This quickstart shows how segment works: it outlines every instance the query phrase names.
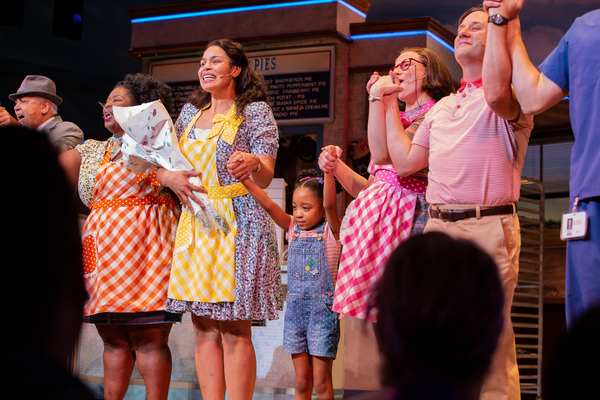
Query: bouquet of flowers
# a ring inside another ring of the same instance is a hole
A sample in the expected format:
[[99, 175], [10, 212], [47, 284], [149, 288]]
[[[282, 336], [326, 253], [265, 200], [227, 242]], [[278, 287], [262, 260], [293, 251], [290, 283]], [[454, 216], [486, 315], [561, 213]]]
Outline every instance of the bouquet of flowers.
[[[158, 100], [137, 106], [125, 107], [113, 106], [113, 114], [116, 121], [124, 130], [122, 150], [124, 163], [134, 173], [142, 174], [159, 166], [171, 171], [185, 170], [190, 171], [194, 168], [180, 151], [177, 137], [174, 131], [172, 119], [162, 103]], [[194, 192], [194, 194], [203, 204], [198, 204], [191, 199], [193, 215], [198, 219], [203, 230], [208, 232], [216, 228], [221, 230], [226, 234], [231, 229], [225, 219], [221, 216], [205, 193]], [[203, 186], [199, 177], [193, 177], [188, 180], [196, 186]]]

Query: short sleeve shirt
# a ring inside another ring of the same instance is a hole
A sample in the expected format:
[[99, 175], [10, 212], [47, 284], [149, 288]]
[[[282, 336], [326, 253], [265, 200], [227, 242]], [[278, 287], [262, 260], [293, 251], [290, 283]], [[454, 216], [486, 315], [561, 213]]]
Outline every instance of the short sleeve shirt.
[[570, 186], [571, 199], [577, 196], [581, 199], [600, 196], [600, 159], [598, 155], [600, 148], [600, 67], [600, 8], [577, 18], [569, 30], [561, 40], [559, 44], [540, 66], [540, 71], [553, 82], [563, 89], [569, 92], [570, 117], [575, 139], [571, 157]]
[[507, 121], [494, 113], [487, 104], [481, 84], [481, 80], [474, 82], [465, 82], [459, 91], [441, 99], [426, 115], [413, 140], [413, 144], [429, 149], [429, 183], [426, 195], [427, 201], [432, 204], [464, 204], [499, 205], [515, 202], [519, 199], [521, 174], [529, 138], [533, 125], [533, 116], [521, 114], [516, 121]]

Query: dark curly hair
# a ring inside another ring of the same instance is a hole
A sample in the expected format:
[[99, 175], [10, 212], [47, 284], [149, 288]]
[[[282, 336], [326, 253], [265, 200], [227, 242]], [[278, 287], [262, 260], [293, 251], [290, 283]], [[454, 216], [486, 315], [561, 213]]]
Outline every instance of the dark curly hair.
[[[303, 187], [311, 190], [316, 197], [322, 200], [323, 196], [324, 183], [323, 178], [315, 169], [303, 169], [299, 174], [294, 190]], [[340, 193], [343, 189], [342, 186], [337, 179], [333, 178], [335, 179], [336, 193]]]
[[125, 75], [124, 79], [116, 84], [114, 88], [121, 87], [127, 90], [133, 100], [137, 105], [158, 100], [162, 102], [168, 112], [172, 112], [173, 108], [173, 100], [171, 94], [171, 87], [150, 75], [139, 73]]
[[[234, 78], [235, 84], [235, 103], [238, 115], [243, 115], [246, 106], [252, 102], [263, 101], [268, 103], [266, 86], [262, 78], [253, 71], [249, 66], [249, 62], [242, 45], [229, 39], [219, 39], [211, 42], [207, 45], [207, 49], [215, 46], [219, 47], [226, 53], [230, 65], [234, 67], [240, 67], [241, 71], [239, 75]], [[211, 94], [198, 87], [192, 93], [188, 101], [198, 108], [202, 108], [211, 102]]]

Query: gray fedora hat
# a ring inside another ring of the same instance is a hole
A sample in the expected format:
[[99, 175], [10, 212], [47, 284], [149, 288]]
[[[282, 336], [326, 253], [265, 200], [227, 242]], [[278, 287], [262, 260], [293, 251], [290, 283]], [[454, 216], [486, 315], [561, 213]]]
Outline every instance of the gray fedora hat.
[[25, 96], [33, 96], [46, 98], [58, 106], [63, 102], [62, 98], [56, 95], [56, 85], [52, 80], [44, 76], [36, 75], [27, 75], [21, 84], [17, 92], [8, 96], [12, 100], [14, 101], [19, 98]]

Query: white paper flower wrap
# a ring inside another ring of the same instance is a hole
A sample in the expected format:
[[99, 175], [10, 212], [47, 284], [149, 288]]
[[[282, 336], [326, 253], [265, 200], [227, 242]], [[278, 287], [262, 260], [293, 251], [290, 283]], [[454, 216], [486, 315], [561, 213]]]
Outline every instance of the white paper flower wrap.
[[[158, 166], [171, 171], [177, 171], [181, 170], [192, 171], [193, 167], [180, 151], [177, 137], [174, 131], [172, 119], [162, 103], [159, 100], [136, 106], [126, 107], [113, 106], [113, 112], [114, 118], [124, 131], [122, 151], [125, 164], [132, 172], [140, 174], [145, 173]], [[222, 230], [225, 234], [229, 232], [229, 226], [225, 219], [220, 215], [205, 193], [194, 192], [195, 196], [204, 204], [198, 204], [190, 199], [193, 208], [193, 212], [204, 230], [208, 232], [216, 228]], [[193, 177], [188, 180], [196, 186], [202, 186], [199, 177]]]

